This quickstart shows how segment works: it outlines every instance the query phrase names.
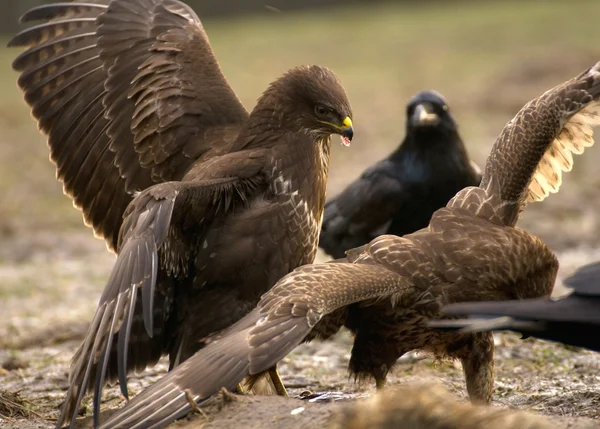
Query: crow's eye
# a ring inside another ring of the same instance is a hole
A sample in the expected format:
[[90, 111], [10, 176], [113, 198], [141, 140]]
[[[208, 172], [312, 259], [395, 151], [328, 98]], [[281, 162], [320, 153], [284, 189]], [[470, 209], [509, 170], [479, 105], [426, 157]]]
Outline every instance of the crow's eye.
[[322, 117], [327, 115], [328, 111], [328, 110], [325, 106], [321, 105], [317, 105], [315, 108], [315, 114], [318, 116]]

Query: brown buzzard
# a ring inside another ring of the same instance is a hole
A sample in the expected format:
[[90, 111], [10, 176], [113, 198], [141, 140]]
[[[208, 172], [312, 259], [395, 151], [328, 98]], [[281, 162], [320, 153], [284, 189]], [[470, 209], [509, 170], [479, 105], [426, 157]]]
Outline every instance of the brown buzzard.
[[123, 395], [127, 398], [126, 374], [154, 364], [166, 353], [173, 368], [198, 351], [212, 334], [233, 324], [255, 307], [262, 294], [294, 268], [314, 261], [324, 206], [331, 134], [340, 134], [347, 144], [352, 137], [351, 108], [339, 79], [328, 69], [317, 66], [300, 66], [287, 72], [268, 87], [250, 114], [244, 108], [222, 74], [201, 23], [190, 7], [177, 0], [99, 0], [39, 6], [25, 14], [23, 21], [43, 21], [17, 34], [9, 44], [28, 48], [14, 60], [14, 68], [21, 72], [18, 81], [48, 141], [58, 177], [86, 220], [118, 255], [86, 336], [72, 363], [69, 391], [57, 425], [74, 420], [85, 392], [93, 389], [96, 420], [104, 383], [118, 378]]

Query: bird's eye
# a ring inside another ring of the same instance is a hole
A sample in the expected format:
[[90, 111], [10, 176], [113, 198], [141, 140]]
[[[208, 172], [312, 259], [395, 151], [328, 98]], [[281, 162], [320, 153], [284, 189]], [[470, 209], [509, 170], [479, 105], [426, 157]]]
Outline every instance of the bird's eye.
[[443, 105], [442, 107], [444, 111], [448, 111], [448, 106], [447, 105]]
[[321, 105], [317, 105], [314, 110], [316, 115], [322, 117], [327, 115], [328, 111], [328, 110], [325, 106]]

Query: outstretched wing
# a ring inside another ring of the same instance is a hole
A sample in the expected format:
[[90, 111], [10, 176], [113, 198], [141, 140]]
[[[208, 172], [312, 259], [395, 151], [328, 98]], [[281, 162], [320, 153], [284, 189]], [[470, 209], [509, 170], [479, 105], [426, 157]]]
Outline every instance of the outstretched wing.
[[[94, 416], [97, 421], [105, 378], [112, 379], [117, 375], [123, 395], [127, 397], [126, 375], [130, 368], [143, 369], [147, 364], [157, 361], [164, 351], [162, 341], [165, 320], [169, 312], [168, 303], [171, 298], [168, 281], [160, 283], [161, 291], [157, 290], [157, 283], [165, 273], [175, 277], [179, 275], [178, 271], [187, 268], [187, 261], [172, 261], [166, 264], [164, 260], [173, 257], [164, 246], [180, 242], [187, 236], [202, 236], [202, 232], [188, 230], [207, 228], [213, 215], [231, 210], [238, 204], [244, 202], [250, 192], [260, 185], [260, 176], [250, 174], [243, 179], [232, 177], [195, 182], [167, 182], [153, 186], [136, 197], [128, 208], [123, 225], [118, 256], [83, 344], [74, 357], [70, 377], [70, 386], [57, 428], [70, 419], [72, 424], [82, 398], [88, 390], [94, 389]], [[129, 348], [135, 344], [133, 359], [128, 359]]]
[[338, 309], [360, 301], [387, 297], [412, 288], [409, 280], [379, 265], [367, 264], [332, 263], [303, 266], [283, 278], [263, 298], [258, 307], [222, 334], [219, 339], [205, 347], [172, 371], [158, 382], [137, 396], [121, 410], [106, 421], [101, 427], [120, 428], [138, 427], [153, 428], [162, 427], [190, 411], [193, 404], [207, 399], [222, 387], [233, 389], [247, 374], [257, 374], [270, 368], [296, 347], [324, 318]]
[[44, 21], [19, 33], [9, 42], [9, 46], [24, 46], [28, 49], [15, 59], [12, 67], [21, 73], [18, 80], [41, 130], [48, 136], [51, 158], [57, 168], [57, 177], [64, 183], [64, 191], [73, 198], [74, 205], [82, 210], [85, 222], [115, 251], [123, 213], [134, 193], [160, 182], [180, 179], [195, 160], [208, 152], [225, 150], [247, 117], [247, 113], [224, 78], [199, 20], [190, 7], [177, 0], [97, 0], [81, 2], [48, 4], [32, 9], [23, 16], [22, 21]]
[[[508, 204], [512, 208], [503, 210], [502, 223], [509, 225], [515, 224], [521, 211], [528, 202], [544, 200], [550, 193], [557, 192], [562, 181], [562, 171], [571, 171], [573, 163], [573, 154], [579, 154], [594, 143], [592, 127], [600, 123], [600, 62], [573, 79], [559, 85], [526, 104], [512, 120], [508, 122], [497, 139], [487, 160], [480, 188], [487, 191], [488, 197], [497, 192], [488, 188], [494, 185], [500, 194], [493, 197], [499, 200], [495, 205]], [[460, 203], [460, 194], [453, 200], [454, 204]], [[471, 191], [465, 190], [463, 195]]]
[[391, 161], [385, 160], [366, 171], [357, 180], [353, 182], [337, 196], [326, 203], [319, 245], [326, 252], [335, 258], [341, 258], [345, 256], [345, 251], [364, 244], [376, 236], [386, 233], [393, 216], [398, 211], [402, 209], [402, 200], [409, 198], [403, 185], [389, 170], [397, 167], [390, 165]]

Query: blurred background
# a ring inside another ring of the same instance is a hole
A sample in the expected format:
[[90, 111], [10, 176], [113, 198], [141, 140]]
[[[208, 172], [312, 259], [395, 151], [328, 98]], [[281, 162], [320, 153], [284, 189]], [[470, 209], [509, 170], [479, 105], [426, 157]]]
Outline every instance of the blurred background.
[[[294, 65], [316, 63], [332, 68], [341, 78], [354, 108], [355, 137], [350, 148], [334, 145], [328, 192], [333, 195], [360, 174], [362, 170], [394, 149], [404, 136], [406, 103], [417, 90], [436, 89], [446, 96], [472, 158], [482, 167], [496, 135], [524, 103], [600, 60], [598, 30], [599, 0], [489, 1], [398, 1], [284, 0], [190, 0], [201, 18], [226, 76], [248, 110], [268, 83]], [[44, 137], [40, 135], [16, 85], [17, 74], [9, 66], [20, 50], [4, 48], [11, 35], [19, 30], [18, 15], [41, 2], [33, 0], [1, 0], [0, 11], [0, 213], [0, 344], [47, 328], [62, 333], [58, 327], [89, 320], [115, 258], [84, 224], [78, 211], [74, 209], [57, 182]], [[579, 265], [600, 257], [600, 222], [596, 214], [600, 208], [600, 148], [595, 147], [576, 159], [574, 171], [566, 175], [560, 193], [528, 208], [520, 225], [541, 236], [560, 256], [562, 277]], [[68, 360], [74, 349], [61, 351], [60, 359]]]

